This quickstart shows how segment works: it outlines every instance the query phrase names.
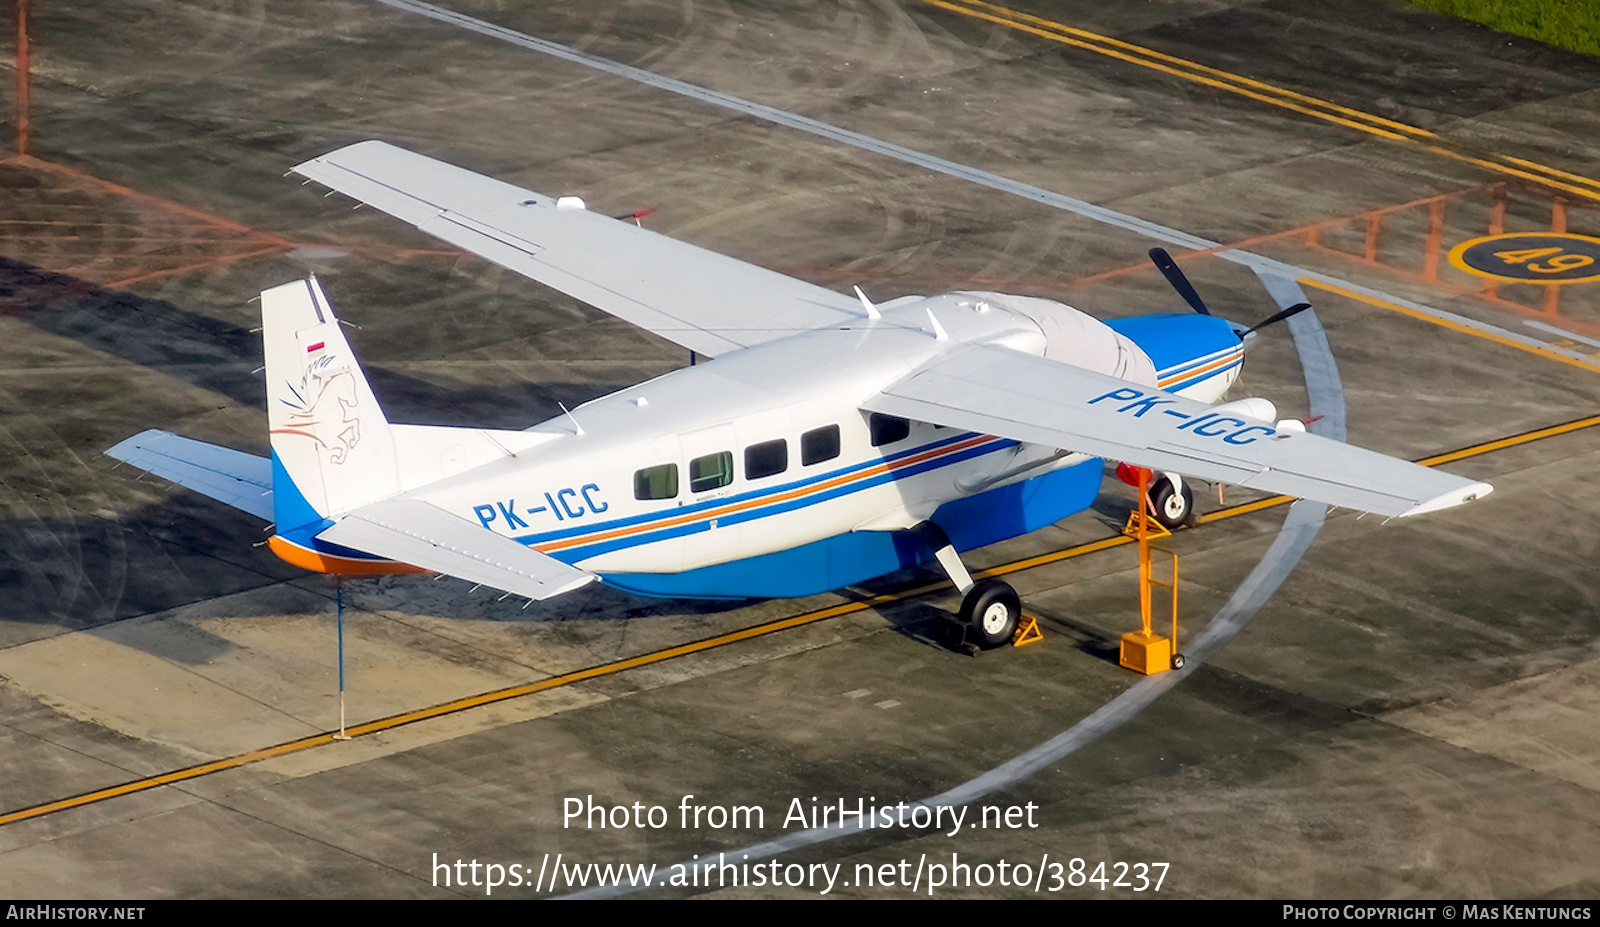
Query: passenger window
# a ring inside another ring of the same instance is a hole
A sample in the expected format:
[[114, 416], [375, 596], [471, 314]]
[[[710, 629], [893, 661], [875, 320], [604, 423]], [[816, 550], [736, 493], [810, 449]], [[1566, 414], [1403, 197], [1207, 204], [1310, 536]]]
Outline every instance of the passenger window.
[[641, 500], [671, 499], [678, 495], [678, 469], [675, 462], [637, 470], [635, 474], [634, 484], [635, 498]]
[[696, 458], [690, 461], [689, 467], [690, 487], [692, 492], [703, 492], [725, 486], [733, 481], [733, 466], [731, 452], [724, 451]]
[[869, 417], [869, 425], [872, 446], [877, 447], [903, 440], [909, 436], [910, 426], [906, 419], [874, 413]]
[[787, 469], [787, 442], [783, 438], [748, 446], [745, 451], [745, 469], [744, 474], [746, 479], [756, 479], [782, 473]]
[[840, 453], [840, 429], [838, 425], [831, 425], [805, 432], [801, 438], [802, 465], [811, 465], [838, 457]]

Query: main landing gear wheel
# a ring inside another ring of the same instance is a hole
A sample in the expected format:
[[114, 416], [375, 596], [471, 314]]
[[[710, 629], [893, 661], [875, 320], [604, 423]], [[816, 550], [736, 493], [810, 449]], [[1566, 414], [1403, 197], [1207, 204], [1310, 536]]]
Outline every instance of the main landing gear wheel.
[[1179, 493], [1170, 479], [1162, 476], [1150, 489], [1149, 493], [1157, 521], [1170, 530], [1188, 523], [1194, 512], [1194, 500], [1193, 493], [1186, 480]]
[[964, 597], [960, 611], [960, 619], [970, 629], [971, 635], [984, 649], [993, 649], [1011, 641], [1014, 636], [1021, 617], [1020, 599], [1014, 589], [1006, 583], [998, 580], [984, 580], [975, 584]]

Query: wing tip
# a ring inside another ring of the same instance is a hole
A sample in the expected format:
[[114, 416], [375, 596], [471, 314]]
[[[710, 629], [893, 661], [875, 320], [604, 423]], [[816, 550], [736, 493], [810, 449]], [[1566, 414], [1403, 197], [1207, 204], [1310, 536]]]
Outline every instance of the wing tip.
[[403, 150], [388, 142], [378, 139], [367, 139], [336, 148], [302, 162], [293, 169], [296, 173], [303, 167], [337, 158], [342, 155], [361, 150], [373, 150], [382, 149]]
[[161, 429], [147, 429], [141, 432], [129, 437], [107, 449], [105, 455], [117, 460], [127, 462], [130, 452], [137, 451], [145, 448], [154, 442], [173, 435], [172, 433]]
[[1490, 484], [1482, 482], [1474, 482], [1421, 503], [1402, 513], [1399, 517], [1410, 517], [1451, 508], [1481, 499], [1494, 491], [1494, 487]]

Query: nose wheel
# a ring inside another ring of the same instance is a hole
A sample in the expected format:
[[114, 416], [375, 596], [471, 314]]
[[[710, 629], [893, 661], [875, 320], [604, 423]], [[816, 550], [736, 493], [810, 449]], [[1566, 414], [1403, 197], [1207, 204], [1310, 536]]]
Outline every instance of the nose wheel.
[[1169, 476], [1164, 475], [1149, 488], [1149, 494], [1156, 520], [1169, 530], [1188, 524], [1195, 512], [1193, 492], [1186, 482], [1176, 482]]

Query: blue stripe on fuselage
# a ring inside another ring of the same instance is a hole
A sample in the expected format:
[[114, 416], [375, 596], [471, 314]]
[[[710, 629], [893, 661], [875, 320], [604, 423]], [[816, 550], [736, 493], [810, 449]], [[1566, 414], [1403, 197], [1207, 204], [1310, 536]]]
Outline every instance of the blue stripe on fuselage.
[[[866, 474], [846, 484], [774, 504], [753, 507], [716, 518], [719, 527], [750, 521], [795, 510], [888, 483], [904, 479], [1015, 446], [1017, 441], [994, 438], [976, 445], [882, 473]], [[586, 529], [560, 532], [561, 537], [603, 532], [619, 527], [642, 525], [654, 520], [677, 520], [683, 516], [776, 495], [825, 482], [883, 464], [894, 467], [894, 462], [978, 437], [975, 433], [967, 432], [950, 439], [932, 443], [884, 458], [839, 469], [828, 473], [778, 486], [726, 498], [592, 526]], [[551, 556], [571, 563], [609, 552], [710, 530], [709, 520], [695, 520], [646, 533], [635, 533], [586, 545], [550, 552]], [[546, 535], [516, 539], [534, 546], [552, 536]]]
[[[907, 531], [864, 531], [846, 533], [789, 549], [676, 573], [601, 573], [602, 582], [627, 591], [650, 596], [705, 598], [787, 597], [815, 594], [844, 587], [930, 561], [933, 553], [916, 533]], [[958, 550], [968, 550], [1032, 531], [1084, 509], [1094, 500], [1102, 479], [1102, 462], [1096, 459], [942, 505], [931, 519], [944, 530]]]
[[864, 470], [871, 467], [884, 464], [892, 466], [897, 462], [913, 456], [953, 445], [978, 436], [972, 432], [964, 432], [954, 436], [884, 457], [877, 458], [775, 486], [748, 491], [738, 495], [702, 501], [697, 503], [560, 530], [519, 536], [513, 539], [525, 544], [535, 544], [561, 540], [601, 531], [607, 531], [638, 525], [665, 518], [674, 518], [723, 506], [737, 504], [764, 496], [790, 491]]
[[1161, 388], [1168, 392], [1177, 392], [1205, 381], [1213, 377], [1234, 369], [1242, 365], [1242, 356], [1231, 363], [1206, 372], [1200, 376], [1167, 385]]

